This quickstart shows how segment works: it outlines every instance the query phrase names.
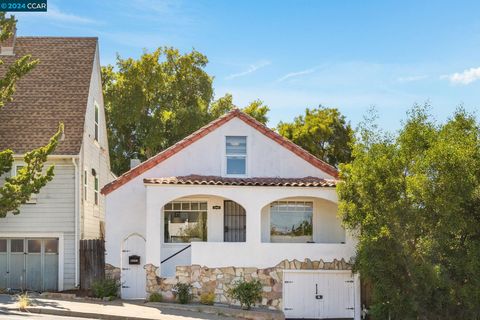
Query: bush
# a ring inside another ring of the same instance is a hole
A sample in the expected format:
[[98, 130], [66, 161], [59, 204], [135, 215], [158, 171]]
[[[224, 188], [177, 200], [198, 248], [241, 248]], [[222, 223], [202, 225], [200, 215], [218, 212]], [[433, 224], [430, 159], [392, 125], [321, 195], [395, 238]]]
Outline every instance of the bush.
[[204, 292], [206, 293], [202, 293], [200, 297], [200, 303], [206, 305], [213, 305], [215, 300], [215, 294], [212, 292]]
[[20, 310], [24, 310], [29, 306], [31, 305], [31, 301], [27, 293], [26, 292], [17, 296], [18, 306]]
[[120, 286], [120, 283], [114, 279], [110, 278], [107, 278], [103, 279], [97, 280], [92, 283], [92, 292], [94, 297], [98, 298], [113, 297], [117, 297]]
[[161, 293], [154, 293], [150, 294], [149, 298], [149, 302], [162, 302], [163, 298], [163, 297]]
[[248, 310], [257, 302], [261, 300], [262, 285], [259, 280], [255, 280], [250, 282], [244, 281], [239, 281], [234, 284], [234, 287], [227, 290], [227, 295], [231, 298], [239, 301], [242, 307], [243, 308]]
[[178, 300], [181, 304], [185, 304], [189, 303], [192, 299], [191, 288], [193, 287], [189, 284], [183, 283], [178, 283], [174, 286], [173, 290], [177, 293], [176, 294]]

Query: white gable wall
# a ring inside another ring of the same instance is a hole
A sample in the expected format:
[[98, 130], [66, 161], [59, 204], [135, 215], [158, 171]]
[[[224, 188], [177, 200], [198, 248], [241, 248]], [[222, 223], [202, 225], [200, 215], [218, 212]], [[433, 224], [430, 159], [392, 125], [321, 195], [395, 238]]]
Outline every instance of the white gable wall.
[[145, 218], [146, 189], [143, 183], [143, 178], [152, 178], [187, 175], [193, 174], [225, 176], [225, 136], [247, 136], [247, 177], [300, 177], [313, 176], [331, 179], [332, 177], [277, 143], [238, 118], [234, 118], [171, 157], [107, 195], [106, 200], [106, 238], [107, 262], [115, 266], [120, 266], [120, 253], [118, 249], [118, 243], [130, 234], [137, 233], [145, 236], [146, 231]]
[[247, 136], [247, 177], [299, 177], [314, 176], [328, 178], [333, 178], [314, 166], [244, 122], [236, 117], [231, 120], [160, 164], [146, 173], [145, 177], [160, 177], [195, 174], [225, 176], [225, 136]]

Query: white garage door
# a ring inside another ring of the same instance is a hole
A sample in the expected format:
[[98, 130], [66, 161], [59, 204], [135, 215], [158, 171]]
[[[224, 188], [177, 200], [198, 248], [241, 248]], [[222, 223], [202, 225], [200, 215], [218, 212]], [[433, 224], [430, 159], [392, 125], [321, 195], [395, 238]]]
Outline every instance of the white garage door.
[[352, 273], [348, 271], [292, 271], [284, 270], [283, 302], [284, 311], [286, 318], [293, 319], [354, 319], [354, 282]]

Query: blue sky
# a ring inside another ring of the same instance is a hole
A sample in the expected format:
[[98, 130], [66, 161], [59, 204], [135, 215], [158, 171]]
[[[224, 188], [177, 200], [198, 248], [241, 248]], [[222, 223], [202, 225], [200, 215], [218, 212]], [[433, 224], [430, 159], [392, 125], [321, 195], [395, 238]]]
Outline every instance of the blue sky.
[[138, 57], [144, 49], [151, 51], [159, 46], [174, 46], [185, 52], [194, 48], [209, 57], [208, 73], [215, 77], [214, 86], [217, 98], [228, 92], [233, 94], [235, 104], [242, 106], [259, 97], [271, 108], [269, 126], [275, 126], [280, 120], [289, 121], [309, 107], [321, 105], [339, 108], [355, 127], [372, 105], [379, 111], [379, 125], [390, 130], [398, 129], [406, 111], [415, 103], [431, 103], [434, 117], [443, 121], [462, 103], [467, 110], [477, 112], [480, 104], [480, 1], [235, 1], [166, 1], [142, 0], [94, 1], [48, 0], [49, 13], [17, 13], [19, 35], [82, 36], [99, 36], [102, 64], [114, 63], [116, 54], [125, 57]]

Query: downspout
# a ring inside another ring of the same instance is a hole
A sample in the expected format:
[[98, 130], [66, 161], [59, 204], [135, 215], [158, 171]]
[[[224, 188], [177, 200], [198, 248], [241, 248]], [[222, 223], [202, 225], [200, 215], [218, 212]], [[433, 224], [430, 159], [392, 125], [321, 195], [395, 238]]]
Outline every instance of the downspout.
[[79, 185], [79, 179], [78, 166], [75, 157], [72, 157], [72, 162], [75, 168], [75, 216], [74, 221], [75, 229], [74, 234], [75, 232], [75, 243], [74, 247], [75, 253], [75, 287], [79, 287], [79, 229], [78, 231], [79, 223], [79, 188], [78, 183]]

